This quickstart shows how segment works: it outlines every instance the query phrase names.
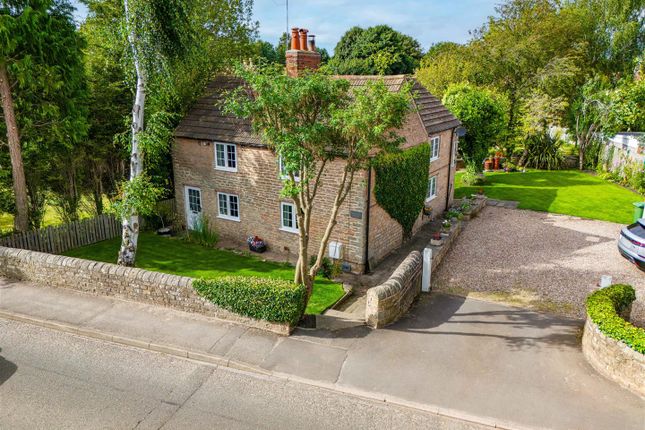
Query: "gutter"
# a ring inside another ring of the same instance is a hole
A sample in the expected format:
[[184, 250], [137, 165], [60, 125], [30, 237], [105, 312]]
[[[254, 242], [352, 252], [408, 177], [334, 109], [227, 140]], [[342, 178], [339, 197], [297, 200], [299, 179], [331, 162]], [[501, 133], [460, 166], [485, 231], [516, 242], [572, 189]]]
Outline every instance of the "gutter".
[[366, 227], [365, 230], [365, 240], [364, 244], [365, 248], [364, 255], [364, 273], [370, 273], [369, 260], [369, 244], [370, 222], [371, 191], [371, 185], [372, 167], [370, 163], [367, 171], [368, 175], [367, 188], [367, 202], [365, 216], [366, 217], [365, 222]]
[[450, 153], [448, 169], [448, 191], [446, 195], [446, 200], [445, 207], [446, 211], [449, 207], [451, 191], [454, 186], [454, 183], [451, 183], [451, 177], [453, 164], [455, 155], [454, 150], [454, 136], [456, 128], [454, 126], [451, 130], [450, 149]]

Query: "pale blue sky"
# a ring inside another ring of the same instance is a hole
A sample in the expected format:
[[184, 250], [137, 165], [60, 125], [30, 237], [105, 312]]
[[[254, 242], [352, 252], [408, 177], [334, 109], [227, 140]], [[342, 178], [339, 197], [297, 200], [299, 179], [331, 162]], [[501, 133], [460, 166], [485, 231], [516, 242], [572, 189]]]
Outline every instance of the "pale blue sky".
[[[331, 52], [343, 33], [353, 26], [367, 27], [380, 24], [387, 24], [400, 31], [417, 39], [425, 51], [434, 43], [442, 41], [466, 42], [469, 38], [469, 31], [479, 27], [489, 15], [494, 14], [494, 7], [500, 0], [289, 0], [289, 25], [307, 28], [317, 36], [318, 45], [326, 48]], [[260, 38], [275, 44], [286, 27], [285, 16], [285, 0], [255, 0], [254, 9], [254, 19], [260, 22]], [[84, 6], [73, 0], [78, 7], [77, 19], [82, 20], [86, 13]]]

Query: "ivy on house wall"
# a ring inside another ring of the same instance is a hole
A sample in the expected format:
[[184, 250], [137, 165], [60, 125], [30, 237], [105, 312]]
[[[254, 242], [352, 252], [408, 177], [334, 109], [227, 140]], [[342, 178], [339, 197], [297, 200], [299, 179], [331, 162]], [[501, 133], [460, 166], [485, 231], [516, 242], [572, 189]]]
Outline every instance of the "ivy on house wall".
[[375, 187], [375, 196], [378, 203], [386, 212], [402, 226], [405, 236], [409, 237], [416, 219], [423, 208], [427, 192], [430, 152], [430, 145], [422, 144], [400, 152], [379, 155], [372, 161], [376, 176]]

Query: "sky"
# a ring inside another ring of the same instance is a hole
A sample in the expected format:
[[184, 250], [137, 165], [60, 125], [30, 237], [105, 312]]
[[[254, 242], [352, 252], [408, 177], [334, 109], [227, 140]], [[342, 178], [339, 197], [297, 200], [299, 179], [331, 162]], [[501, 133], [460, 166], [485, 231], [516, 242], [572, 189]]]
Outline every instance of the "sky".
[[[316, 34], [317, 45], [331, 52], [343, 33], [354, 26], [368, 27], [373, 25], [386, 24], [401, 32], [416, 38], [426, 51], [432, 44], [442, 41], [466, 42], [470, 38], [469, 31], [477, 28], [483, 24], [488, 16], [494, 14], [494, 8], [501, 0], [289, 0], [289, 26], [309, 29], [311, 34]], [[254, 0], [254, 20], [259, 21], [259, 37], [275, 45], [286, 28], [285, 0]], [[76, 16], [79, 21], [83, 19], [87, 12], [84, 6], [73, 0], [77, 9]]]

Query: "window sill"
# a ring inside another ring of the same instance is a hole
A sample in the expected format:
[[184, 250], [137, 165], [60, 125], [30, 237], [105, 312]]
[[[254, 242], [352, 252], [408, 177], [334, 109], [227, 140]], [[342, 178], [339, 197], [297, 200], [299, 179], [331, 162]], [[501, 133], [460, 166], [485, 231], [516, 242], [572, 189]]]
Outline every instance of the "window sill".
[[223, 215], [218, 215], [218, 218], [231, 221], [240, 222], [240, 218], [238, 217], [234, 217]]
[[293, 229], [284, 227], [280, 227], [279, 230], [285, 232], [293, 234], [299, 234], [299, 230], [297, 229]]
[[428, 203], [434, 200], [437, 196], [438, 195], [434, 195], [425, 199], [425, 203]]
[[430, 158], [430, 162], [432, 162], [438, 160], [439, 160], [440, 157], [438, 156], [436, 157], [434, 157]]
[[234, 173], [238, 171], [238, 169], [236, 168], [228, 168], [219, 166], [215, 166], [215, 170], [220, 171], [228, 172], [232, 172]]

